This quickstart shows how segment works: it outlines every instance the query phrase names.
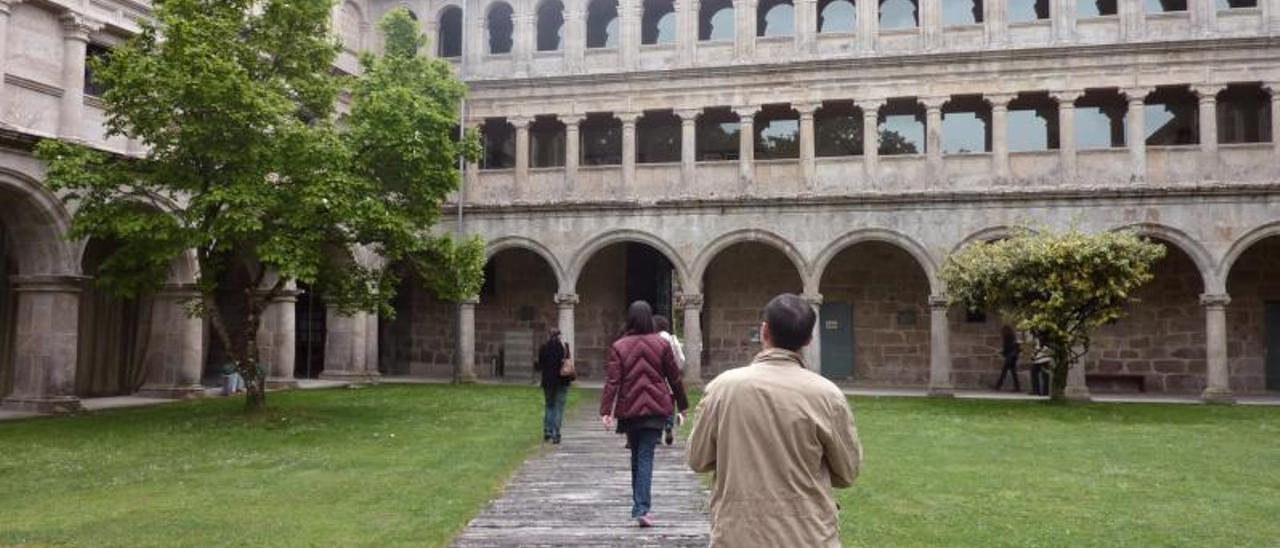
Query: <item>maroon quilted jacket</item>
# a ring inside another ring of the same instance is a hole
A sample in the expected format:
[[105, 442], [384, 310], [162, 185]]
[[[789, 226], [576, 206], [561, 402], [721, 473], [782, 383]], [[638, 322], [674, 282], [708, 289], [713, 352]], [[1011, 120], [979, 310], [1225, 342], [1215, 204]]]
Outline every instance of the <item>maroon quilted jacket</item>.
[[681, 374], [670, 345], [657, 334], [626, 335], [614, 343], [609, 349], [606, 381], [600, 411], [601, 415], [612, 415], [619, 419], [653, 416], [670, 416], [673, 412], [672, 392], [680, 410], [684, 411], [689, 407], [681, 379]]

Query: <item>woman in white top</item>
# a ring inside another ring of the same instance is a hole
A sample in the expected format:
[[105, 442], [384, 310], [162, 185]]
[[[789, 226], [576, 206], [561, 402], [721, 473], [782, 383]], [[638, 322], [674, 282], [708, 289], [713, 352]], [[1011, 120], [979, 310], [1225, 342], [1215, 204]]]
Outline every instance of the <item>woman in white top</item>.
[[[679, 340], [674, 334], [670, 332], [671, 328], [669, 319], [661, 315], [655, 315], [654, 320], [658, 331], [658, 335], [668, 343], [672, 349], [675, 356], [676, 362], [683, 376], [685, 363], [685, 358], [681, 344]], [[675, 421], [673, 416], [667, 418], [664, 436], [664, 440], [667, 445], [673, 444], [674, 440], [673, 430]]]

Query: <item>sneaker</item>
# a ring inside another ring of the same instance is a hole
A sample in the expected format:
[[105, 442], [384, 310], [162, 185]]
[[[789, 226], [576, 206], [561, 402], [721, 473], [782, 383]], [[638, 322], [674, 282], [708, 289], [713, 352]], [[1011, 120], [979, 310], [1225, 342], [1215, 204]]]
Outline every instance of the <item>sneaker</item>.
[[636, 517], [637, 525], [642, 528], [646, 528], [653, 527], [654, 523], [653, 519], [650, 514], [646, 514], [637, 518]]
[[672, 445], [674, 441], [673, 430], [671, 429], [665, 429], [664, 441], [666, 445]]

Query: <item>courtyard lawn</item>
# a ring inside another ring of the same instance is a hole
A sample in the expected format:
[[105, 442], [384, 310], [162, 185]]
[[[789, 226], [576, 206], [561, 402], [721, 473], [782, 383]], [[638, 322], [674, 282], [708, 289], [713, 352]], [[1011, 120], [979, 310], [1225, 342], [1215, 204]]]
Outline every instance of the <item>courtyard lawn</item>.
[[841, 491], [841, 533], [846, 546], [887, 547], [944, 546], [994, 547], [999, 546], [1232, 546], [1280, 546], [1280, 408], [1130, 405], [1051, 406], [1039, 403], [956, 400], [856, 398], [853, 402], [865, 453], [863, 476], [853, 489]]
[[541, 441], [542, 395], [535, 387], [466, 386], [383, 386], [370, 388], [272, 393], [268, 399], [270, 410], [257, 418], [244, 415], [242, 398], [208, 400], [77, 417], [0, 423], [0, 545], [185, 546], [243, 545], [336, 546], [443, 545], [466, 524]]

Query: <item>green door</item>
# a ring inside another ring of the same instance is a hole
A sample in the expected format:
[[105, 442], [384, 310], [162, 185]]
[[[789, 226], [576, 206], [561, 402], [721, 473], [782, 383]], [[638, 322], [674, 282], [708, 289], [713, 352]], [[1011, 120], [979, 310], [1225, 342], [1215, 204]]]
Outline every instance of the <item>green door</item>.
[[1265, 306], [1266, 342], [1265, 359], [1266, 390], [1280, 391], [1280, 302], [1267, 302]]
[[825, 377], [835, 380], [844, 380], [853, 377], [854, 351], [854, 343], [852, 325], [852, 304], [843, 302], [822, 303], [820, 316], [821, 356], [821, 372]]

